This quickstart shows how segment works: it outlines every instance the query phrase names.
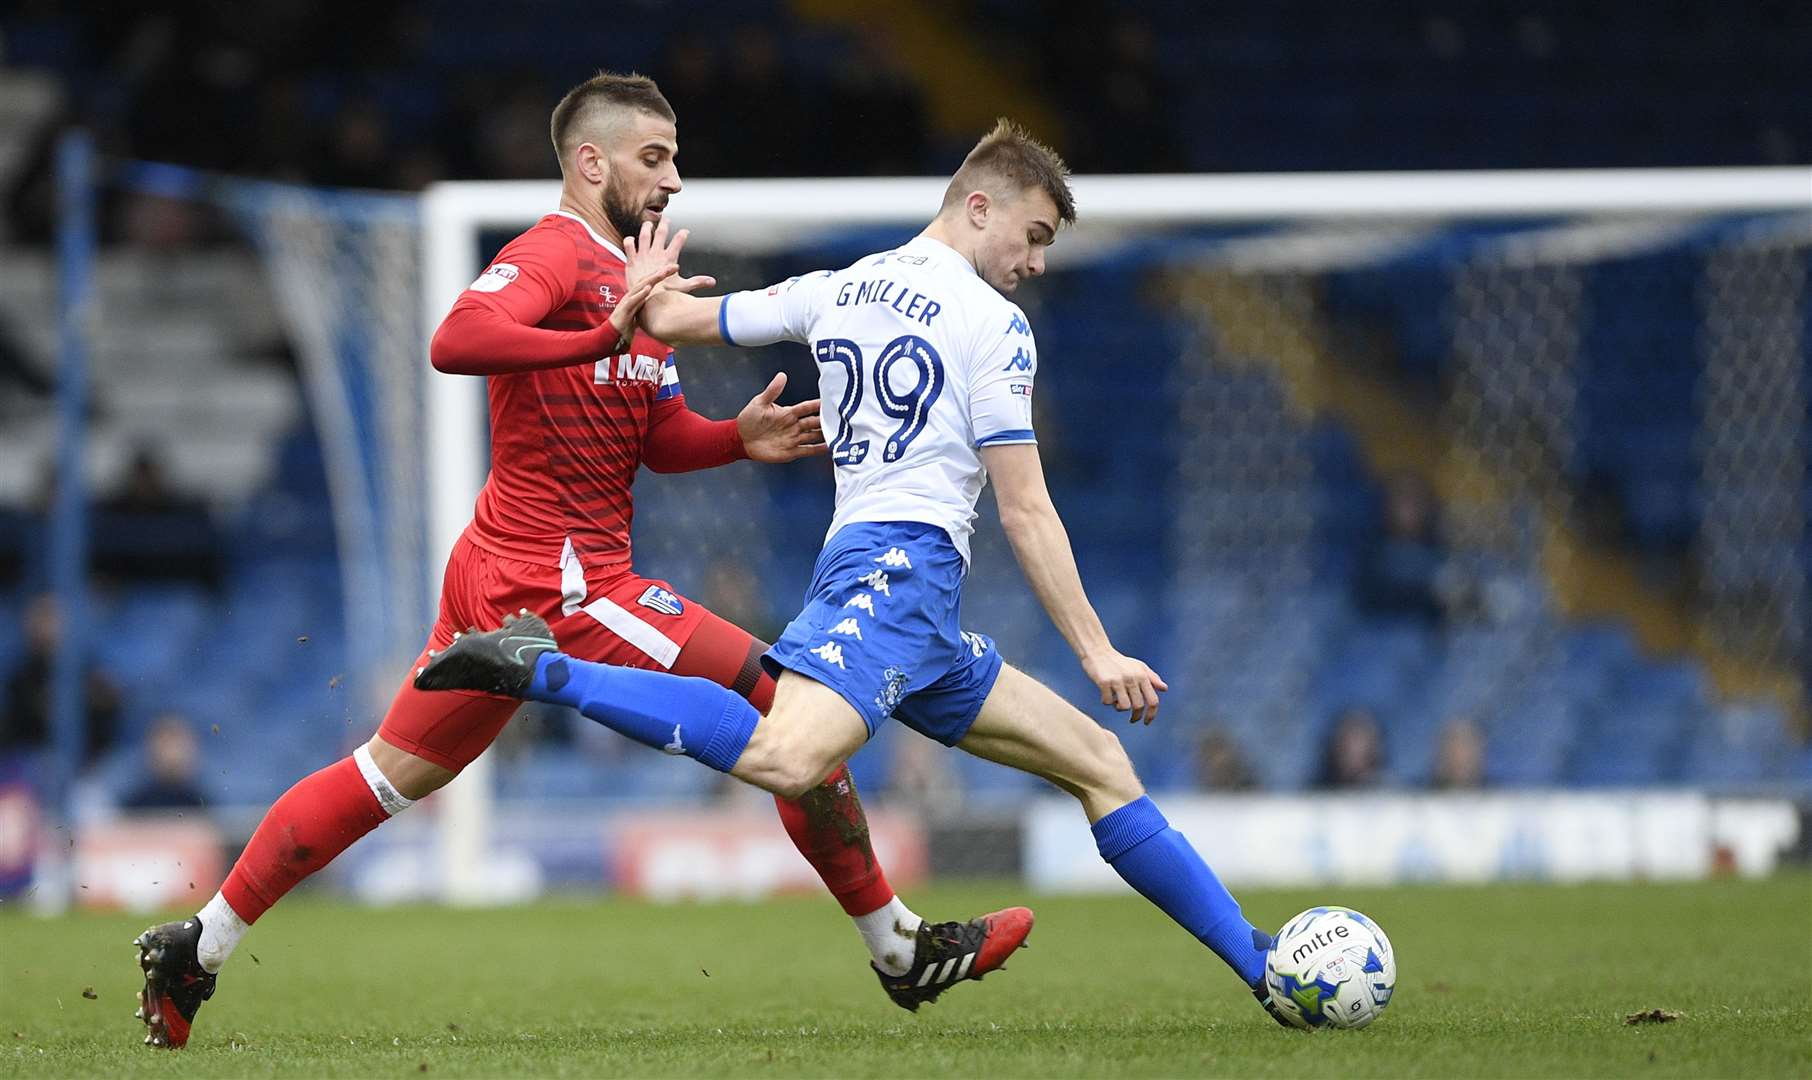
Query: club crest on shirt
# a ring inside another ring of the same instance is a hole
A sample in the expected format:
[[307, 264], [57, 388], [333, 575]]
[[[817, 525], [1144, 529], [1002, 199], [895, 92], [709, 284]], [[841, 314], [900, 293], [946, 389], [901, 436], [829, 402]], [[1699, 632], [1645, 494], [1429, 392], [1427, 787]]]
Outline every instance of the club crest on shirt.
[[684, 611], [683, 602], [675, 593], [656, 585], [650, 585], [640, 596], [638, 603], [655, 611], [671, 616], [679, 616]]

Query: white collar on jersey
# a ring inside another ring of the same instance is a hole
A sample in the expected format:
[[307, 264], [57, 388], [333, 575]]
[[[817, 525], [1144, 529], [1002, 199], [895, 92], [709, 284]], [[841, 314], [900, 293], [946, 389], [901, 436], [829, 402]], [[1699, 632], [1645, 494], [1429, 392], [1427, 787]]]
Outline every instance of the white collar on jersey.
[[900, 250], [911, 249], [929, 253], [939, 258], [954, 262], [971, 273], [979, 276], [974, 266], [958, 251], [941, 241], [921, 234], [903, 245]]
[[583, 218], [575, 213], [562, 209], [556, 209], [553, 214], [565, 217], [580, 223], [595, 242], [609, 251], [618, 259], [626, 263], [626, 256], [620, 248], [603, 237]]

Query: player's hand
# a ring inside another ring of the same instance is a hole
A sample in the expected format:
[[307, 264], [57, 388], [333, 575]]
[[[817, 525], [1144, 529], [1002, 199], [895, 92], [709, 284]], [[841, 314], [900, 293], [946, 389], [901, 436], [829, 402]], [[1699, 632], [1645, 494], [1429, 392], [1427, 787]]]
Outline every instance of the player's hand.
[[1149, 724], [1158, 714], [1160, 693], [1169, 689], [1160, 676], [1141, 660], [1124, 655], [1110, 648], [1099, 654], [1082, 658], [1082, 664], [1087, 675], [1100, 689], [1102, 703], [1122, 712], [1131, 711], [1129, 722]]
[[645, 270], [638, 284], [626, 287], [626, 292], [609, 317], [609, 323], [616, 332], [621, 351], [627, 349], [643, 306], [663, 282], [677, 273], [677, 265], [668, 265], [658, 272]]
[[638, 236], [624, 238], [626, 289], [633, 290], [644, 281], [652, 278], [658, 287], [686, 293], [715, 284], [715, 279], [707, 274], [685, 277], [677, 276], [680, 255], [689, 236], [689, 230], [682, 228], [669, 239], [668, 225], [664, 218], [658, 225], [643, 222]]
[[765, 389], [751, 400], [737, 416], [737, 427], [748, 456], [753, 460], [772, 463], [783, 463], [827, 452], [821, 423], [819, 398], [787, 406], [778, 405], [777, 401], [787, 382], [786, 373], [777, 373]]

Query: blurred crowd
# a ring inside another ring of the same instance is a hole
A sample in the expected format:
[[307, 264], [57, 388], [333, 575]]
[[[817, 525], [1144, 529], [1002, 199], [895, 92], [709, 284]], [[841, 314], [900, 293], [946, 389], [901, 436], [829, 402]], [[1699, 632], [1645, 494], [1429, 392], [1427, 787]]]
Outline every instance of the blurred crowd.
[[[627, 0], [605, 12], [555, 3], [500, 9], [461, 0], [273, 0], [250, 7], [221, 0], [112, 5], [90, 0], [17, 0], [0, 14], [0, 62], [53, 69], [65, 87], [64, 117], [94, 127], [111, 153], [250, 175], [365, 188], [416, 190], [438, 178], [512, 179], [554, 176], [546, 116], [558, 94], [599, 67], [639, 69], [657, 78], [679, 113], [684, 176], [880, 175], [945, 171], [975, 132], [939, 130], [927, 79], [967, 92], [962, 74], [905, 52], [927, 41], [899, 39], [887, 17], [812, 20], [774, 2], [680, 4]], [[937, 6], [941, 36], [991, 58], [1060, 129], [1046, 133], [1078, 172], [1776, 163], [1802, 159], [1812, 144], [1812, 123], [1778, 91], [1803, 79], [1803, 44], [1812, 43], [1812, 18], [1786, 4], [1779, 11], [1667, 12], [1629, 0], [1580, 6], [1542, 0], [1510, 9], [1468, 3], [1365, 10], [1327, 0], [1205, 6], [977, 0]], [[17, 236], [42, 238], [50, 220], [49, 157], [42, 147], [5, 197]], [[189, 228], [179, 207], [162, 206], [135, 228]]]
[[[0, 61], [56, 73], [63, 100], [0, 186], [6, 240], [43, 245], [55, 222], [52, 143], [64, 123], [89, 125], [110, 157], [166, 161], [242, 175], [345, 187], [415, 191], [439, 179], [532, 179], [558, 175], [547, 134], [548, 110], [562, 91], [597, 67], [639, 68], [656, 77], [678, 113], [684, 177], [945, 173], [975, 133], [942, 128], [923, 70], [877, 18], [807, 26], [785, 5], [709, 2], [699, 9], [635, 0], [601, 11], [545, 3], [501, 10], [458, 0], [275, 0], [250, 6], [214, 0], [117, 6], [90, 0], [17, 0], [0, 11]], [[1548, 2], [1521, 14], [1453, 4], [1458, 13], [1349, 14], [1355, 33], [1318, 19], [1339, 5], [1155, 5], [991, 2], [935, 7], [1063, 123], [1051, 137], [1079, 173], [1225, 168], [1598, 164], [1750, 164], [1804, 157], [1812, 139], [1805, 116], [1782, 114], [1782, 96], [1719, 83], [1750, 53], [1757, 78], [1773, 78], [1780, 50], [1808, 37], [1805, 11], [1782, 7], [1778, 41], [1754, 49], [1749, 15], [1706, 48], [1692, 99], [1706, 109], [1611, 124], [1567, 104], [1603, 98], [1610, 110], [1654, 94], [1604, 95], [1598, 81], [1572, 86], [1567, 73], [1593, 66], [1590, 43], [1621, 32], [1617, 20]], [[1438, 498], [1422, 478], [1384, 476], [1380, 519], [1360, 543], [1347, 599], [1364, 618], [1438, 630], [1450, 622], [1502, 619], [1516, 595], [1471, 572], [1447, 549]], [[93, 570], [102, 583], [170, 582], [217, 590], [229, 552], [207, 503], [172, 483], [156, 445], [139, 446], [118, 485], [94, 497]], [[140, 701], [95, 657], [86, 658], [82, 759], [91, 765], [124, 750], [140, 765], [117, 801], [130, 808], [202, 806], [210, 796], [194, 773], [198, 720]], [[5, 680], [0, 757], [48, 752], [48, 690], [63, 619], [33, 573], [0, 542], [0, 587], [29, 595]], [[111, 192], [105, 237], [158, 251], [237, 241], [198, 205], [154, 192]], [[1394, 717], [1362, 704], [1341, 705], [1321, 748], [1316, 785], [1347, 790], [1406, 780], [1386, 759]], [[1485, 784], [1485, 736], [1476, 717], [1443, 714], [1431, 766], [1408, 782], [1457, 791]], [[47, 411], [54, 390], [49, 367], [0, 316], [0, 422]], [[499, 755], [552, 746], [604, 758], [640, 752], [568, 714], [547, 710], [512, 728]], [[779, 629], [747, 566], [723, 559], [693, 584], [704, 603], [767, 639]], [[1238, 737], [1202, 716], [1190, 776], [1205, 791], [1239, 791], [1261, 783]], [[907, 739], [892, 759], [891, 789], [930, 810], [958, 806], [962, 790], [928, 743]], [[1633, 15], [1625, 54], [1604, 58], [1631, 67], [1679, 50]], [[1601, 158], [1569, 159], [1556, 125], [1570, 117], [1588, 137], [1614, 130]], [[1446, 87], [1507, 104], [1505, 114], [1474, 124]], [[566, 19], [572, 36], [514, 31]], [[1205, 40], [1219, 59], [1191, 64], [1190, 42]], [[24, 513], [41, 516], [53, 493], [47, 480]], [[1726, 145], [1694, 141], [1707, 129], [1732, 133]]]

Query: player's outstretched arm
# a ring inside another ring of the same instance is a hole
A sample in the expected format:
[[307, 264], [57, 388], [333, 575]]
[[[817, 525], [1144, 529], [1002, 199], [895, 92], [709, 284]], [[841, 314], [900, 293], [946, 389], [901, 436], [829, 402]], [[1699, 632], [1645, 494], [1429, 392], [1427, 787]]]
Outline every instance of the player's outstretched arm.
[[699, 297], [688, 295], [697, 289], [715, 285], [715, 279], [707, 275], [677, 277], [679, 257], [690, 231], [682, 228], [670, 238], [665, 220], [656, 226], [644, 222], [639, 236], [623, 238], [626, 261], [626, 287], [633, 291], [644, 282], [652, 281], [658, 284], [640, 307], [640, 324], [649, 334], [671, 345], [724, 343], [719, 319], [723, 297]]
[[1113, 647], [1082, 586], [1068, 535], [1049, 495], [1036, 444], [1024, 443], [982, 447], [980, 453], [994, 487], [1002, 525], [1030, 587], [1080, 660], [1084, 670], [1101, 691], [1103, 704], [1131, 713], [1130, 721], [1149, 723], [1158, 713], [1160, 692], [1168, 689], [1167, 684], [1141, 660], [1121, 654]]
[[567, 301], [577, 280], [577, 256], [570, 241], [533, 229], [506, 246], [488, 270], [459, 297], [430, 340], [430, 361], [442, 373], [469, 375], [501, 375], [593, 362], [600, 356], [621, 352], [630, 340], [641, 304], [677, 270], [677, 265], [649, 267], [638, 284], [628, 290], [606, 324], [586, 330], [567, 331], [542, 328], [538, 324]]
[[734, 461], [746, 459], [779, 464], [827, 452], [817, 398], [789, 406], [777, 403], [788, 379], [781, 372], [731, 420], [711, 421], [686, 408], [681, 397], [653, 410], [643, 446], [642, 463], [656, 473], [677, 473], [717, 467]]

